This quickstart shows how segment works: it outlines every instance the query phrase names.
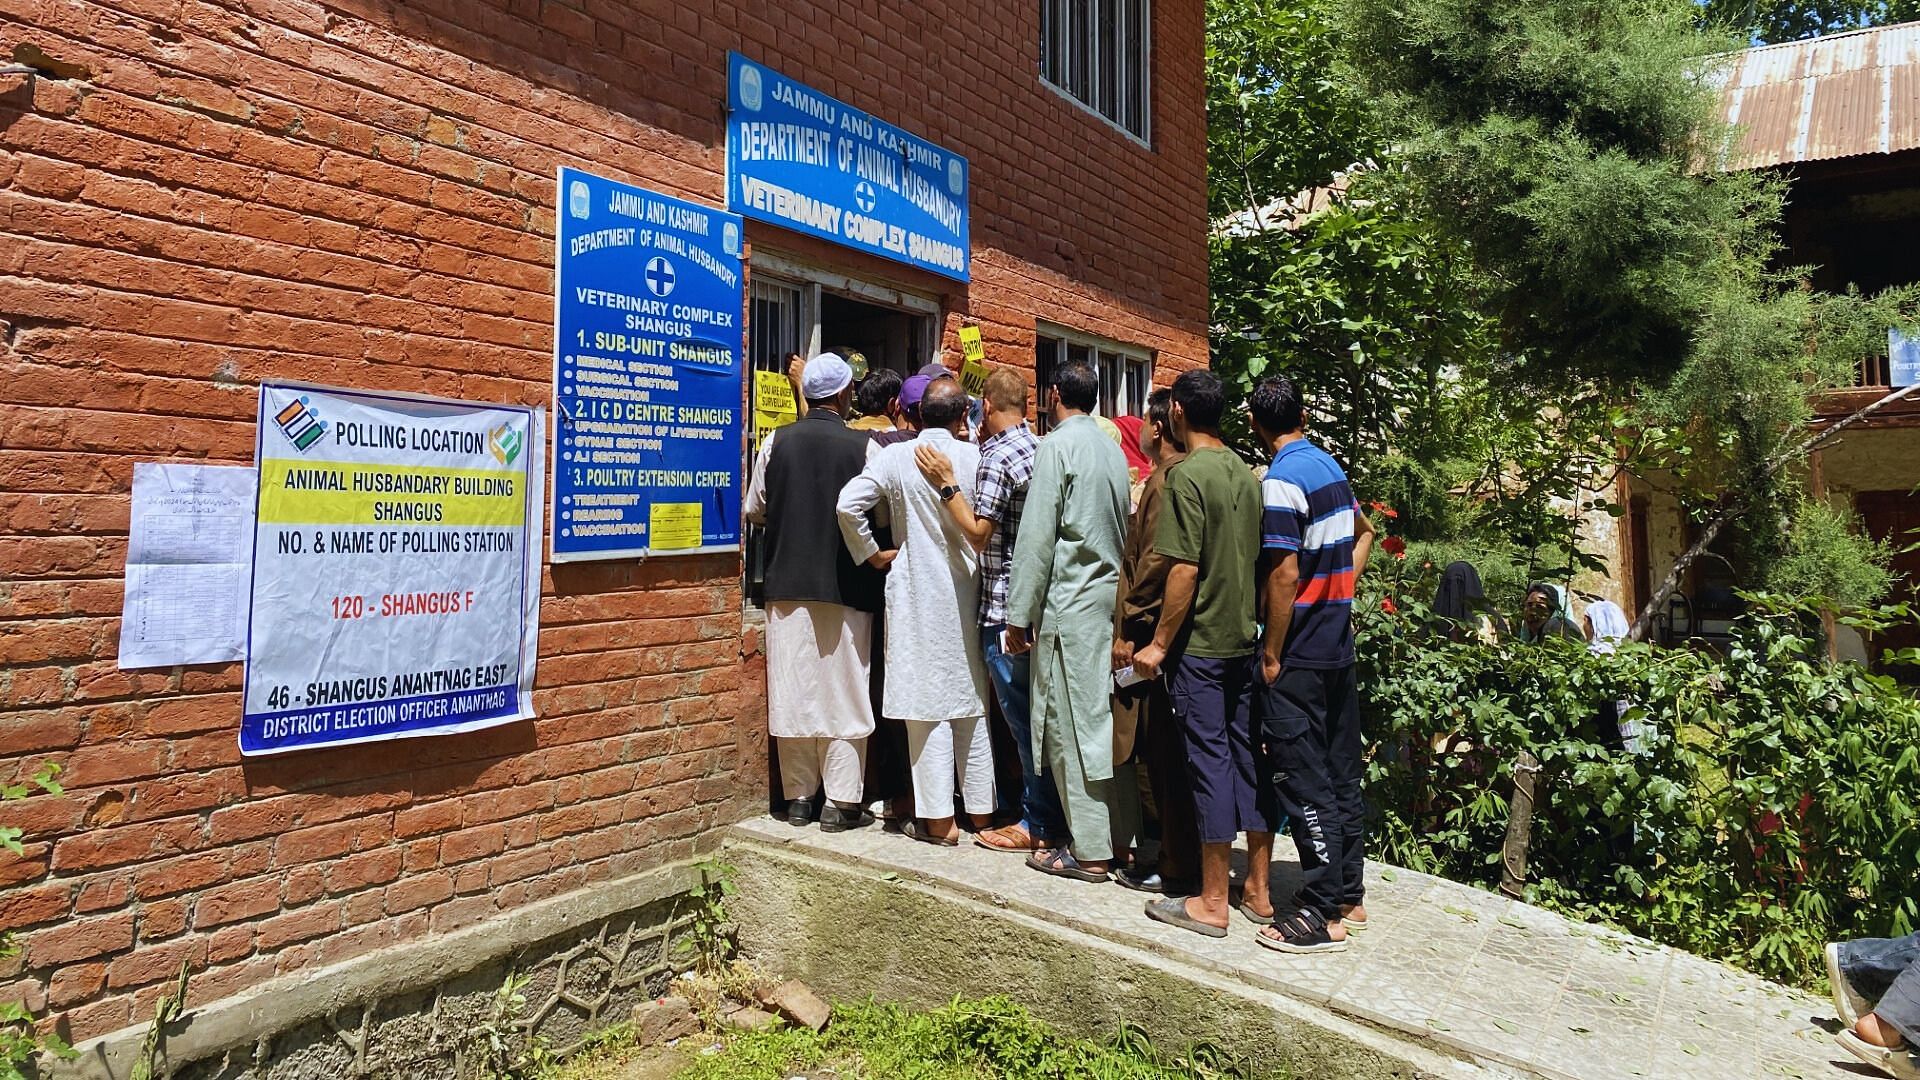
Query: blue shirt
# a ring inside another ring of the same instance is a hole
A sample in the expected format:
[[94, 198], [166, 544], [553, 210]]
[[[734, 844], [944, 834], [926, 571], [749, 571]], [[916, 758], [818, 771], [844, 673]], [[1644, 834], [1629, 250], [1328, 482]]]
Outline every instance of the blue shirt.
[[1351, 615], [1355, 589], [1354, 553], [1358, 505], [1343, 469], [1329, 454], [1302, 438], [1284, 446], [1275, 457], [1262, 484], [1263, 507], [1262, 548], [1278, 554], [1298, 553], [1299, 581], [1292, 618], [1282, 656], [1282, 666], [1315, 669], [1337, 669], [1354, 663]]

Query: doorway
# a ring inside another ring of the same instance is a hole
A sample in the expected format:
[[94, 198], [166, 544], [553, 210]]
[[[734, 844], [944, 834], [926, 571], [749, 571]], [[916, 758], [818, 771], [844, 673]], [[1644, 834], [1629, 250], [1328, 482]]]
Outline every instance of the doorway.
[[[889, 368], [905, 376], [929, 362], [937, 341], [940, 307], [937, 301], [824, 272], [816, 273], [775, 259], [773, 272], [761, 271], [763, 256], [755, 256], [747, 350], [754, 370], [785, 375], [791, 355], [809, 356], [832, 350], [854, 365], [856, 380], [871, 372]], [[743, 595], [750, 612], [764, 606], [764, 552], [758, 527], [748, 527], [745, 539]], [[754, 429], [749, 453], [756, 453], [765, 432]]]
[[[1858, 492], [1855, 503], [1866, 530], [1875, 539], [1891, 543], [1897, 552], [1892, 568], [1897, 577], [1894, 589], [1884, 602], [1920, 605], [1920, 551], [1914, 548], [1915, 541], [1920, 539], [1920, 498], [1906, 491]], [[1920, 648], [1920, 625], [1910, 618], [1871, 637], [1868, 644], [1870, 667], [1908, 686], [1920, 685], [1920, 666], [1908, 664], [1885, 665], [1881, 659], [1884, 652]]]

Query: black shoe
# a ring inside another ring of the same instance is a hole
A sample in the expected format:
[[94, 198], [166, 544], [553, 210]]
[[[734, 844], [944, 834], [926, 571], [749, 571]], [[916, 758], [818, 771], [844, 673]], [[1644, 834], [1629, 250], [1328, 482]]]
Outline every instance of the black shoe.
[[789, 824], [796, 827], [801, 827], [811, 823], [819, 813], [819, 805], [815, 799], [794, 799], [788, 801], [786, 815], [786, 819]]
[[1165, 892], [1165, 884], [1160, 874], [1156, 871], [1143, 873], [1139, 868], [1129, 867], [1115, 871], [1113, 875], [1114, 880], [1123, 887], [1136, 891], [1159, 894]]
[[829, 803], [820, 810], [820, 825], [822, 833], [834, 833], [867, 827], [876, 822], [874, 815], [862, 808], [846, 809]]

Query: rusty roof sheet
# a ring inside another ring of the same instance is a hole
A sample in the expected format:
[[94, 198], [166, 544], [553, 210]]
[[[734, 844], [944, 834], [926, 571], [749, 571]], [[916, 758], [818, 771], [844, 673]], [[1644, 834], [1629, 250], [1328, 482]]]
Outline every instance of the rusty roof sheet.
[[1739, 169], [1893, 152], [1920, 147], [1920, 21], [1750, 49], [1733, 55], [1719, 75], [1723, 118], [1741, 127], [1740, 138], [1727, 167]]

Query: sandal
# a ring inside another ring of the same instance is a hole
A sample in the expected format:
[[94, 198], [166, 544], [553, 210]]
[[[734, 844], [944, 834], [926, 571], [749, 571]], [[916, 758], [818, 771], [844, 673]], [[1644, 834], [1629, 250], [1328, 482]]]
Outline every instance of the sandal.
[[1273, 926], [1275, 919], [1275, 915], [1261, 915], [1254, 910], [1247, 903], [1242, 903], [1238, 909], [1247, 920], [1259, 926]]
[[1109, 880], [1109, 872], [1089, 870], [1080, 865], [1067, 848], [1037, 849], [1027, 860], [1027, 865], [1031, 868], [1053, 876], [1092, 883], [1103, 883]]
[[943, 847], [956, 847], [960, 844], [957, 836], [936, 836], [930, 833], [919, 820], [915, 819], [906, 822], [901, 831], [903, 835], [917, 841]]
[[1316, 911], [1303, 910], [1282, 921], [1277, 921], [1270, 927], [1259, 932], [1257, 938], [1260, 945], [1273, 950], [1293, 954], [1314, 954], [1344, 951], [1347, 947], [1346, 939], [1336, 940], [1331, 937], [1327, 920]]
[[1016, 853], [1028, 853], [1037, 850], [1040, 846], [1033, 836], [1020, 824], [1016, 823], [1005, 826], [981, 831], [975, 836], [975, 844], [989, 850]]
[[1162, 923], [1196, 932], [1211, 938], [1224, 938], [1228, 936], [1227, 928], [1212, 925], [1193, 918], [1188, 912], [1185, 897], [1169, 897], [1148, 902], [1144, 911], [1149, 918]]

